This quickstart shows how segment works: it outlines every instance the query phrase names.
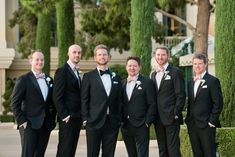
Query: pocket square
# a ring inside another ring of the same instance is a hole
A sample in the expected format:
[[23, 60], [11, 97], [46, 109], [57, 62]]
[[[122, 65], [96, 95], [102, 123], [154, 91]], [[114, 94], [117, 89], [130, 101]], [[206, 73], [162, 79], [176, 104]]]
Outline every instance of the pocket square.
[[170, 80], [171, 78], [171, 76], [167, 75], [165, 78], [165, 80]]
[[113, 84], [118, 84], [118, 82], [117, 81], [113, 81]]
[[141, 90], [142, 90], [142, 88], [140, 86], [136, 89]]
[[50, 87], [53, 87], [53, 84], [50, 84]]
[[202, 86], [202, 88], [207, 88], [207, 85], [203, 85], [205, 86]]

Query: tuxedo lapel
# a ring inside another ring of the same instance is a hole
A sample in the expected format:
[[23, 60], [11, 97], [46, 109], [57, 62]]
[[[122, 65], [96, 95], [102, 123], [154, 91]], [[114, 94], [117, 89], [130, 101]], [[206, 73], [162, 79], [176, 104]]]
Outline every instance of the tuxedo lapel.
[[122, 86], [123, 91], [124, 95], [124, 100], [125, 98], [127, 102], [128, 101], [129, 103], [130, 99], [129, 101], [128, 96], [126, 90], [127, 83], [127, 79], [125, 79]]
[[160, 90], [165, 81], [165, 79], [167, 75], [166, 71], [169, 71], [169, 73], [171, 69], [171, 65], [168, 65], [167, 69], [165, 70], [162, 78], [161, 81], [158, 91]]
[[66, 64], [67, 66], [68, 71], [72, 74], [75, 79], [78, 79], [74, 72], [68, 64], [69, 63]]
[[[135, 95], [138, 90], [137, 87], [138, 89], [137, 84], [136, 82], [132, 92], [130, 99], [131, 100]], [[142, 82], [141, 75], [139, 75], [137, 81], [138, 81]], [[140, 86], [140, 85], [139, 84], [139, 86]]]
[[45, 80], [48, 90], [46, 98], [45, 102], [46, 101], [47, 101], [49, 97], [48, 97], [52, 91], [52, 88], [50, 86], [49, 81], [46, 80], [46, 78], [50, 78], [46, 75], [44, 76], [46, 76]]
[[157, 80], [156, 82], [156, 76], [157, 72], [155, 71], [154, 71], [151, 76], [152, 81], [153, 80], [155, 87], [155, 88], [158, 92]]
[[41, 94], [41, 97], [44, 101], [43, 95], [40, 88], [36, 78], [32, 72], [30, 72], [29, 75], [30, 79], [37, 90], [39, 94], [40, 96]]
[[207, 79], [208, 75], [208, 73], [206, 73], [202, 79], [205, 80], [205, 82], [203, 84], [201, 81], [198, 87], [197, 92], [195, 98], [195, 100], [198, 96], [200, 92]]
[[[104, 85], [101, 79], [100, 75], [97, 69], [94, 72], [96, 80], [98, 80], [98, 82], [103, 90], [103, 92], [106, 94], [107, 98], [108, 96], [106, 92]], [[111, 86], [112, 86], [112, 82], [111, 82]], [[111, 93], [111, 90], [110, 90], [110, 93]], [[112, 81], [112, 80], [111, 80]], [[112, 88], [112, 87], [111, 87]]]

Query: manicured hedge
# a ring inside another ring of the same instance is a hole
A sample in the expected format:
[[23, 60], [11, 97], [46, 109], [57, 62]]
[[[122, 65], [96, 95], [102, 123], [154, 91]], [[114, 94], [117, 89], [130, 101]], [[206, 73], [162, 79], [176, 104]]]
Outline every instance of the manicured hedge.
[[14, 117], [13, 115], [0, 115], [0, 122], [15, 122]]
[[[216, 141], [218, 145], [218, 151], [220, 155], [220, 157], [235, 157], [235, 127], [227, 128], [221, 128], [217, 129], [216, 140]], [[182, 157], [193, 157], [192, 152], [191, 146], [186, 126], [181, 126], [180, 134], [181, 150]], [[154, 132], [153, 124], [150, 129], [150, 139], [156, 139], [155, 130]], [[121, 132], [119, 132], [118, 140], [122, 140]]]
[[[221, 128], [217, 129], [216, 140], [216, 141], [218, 145], [218, 151], [221, 157], [235, 157], [235, 128], [229, 128], [225, 127], [227, 128]], [[182, 126], [181, 128], [180, 135], [181, 145], [181, 149], [182, 157], [193, 157], [191, 147], [187, 130], [185, 126]]]

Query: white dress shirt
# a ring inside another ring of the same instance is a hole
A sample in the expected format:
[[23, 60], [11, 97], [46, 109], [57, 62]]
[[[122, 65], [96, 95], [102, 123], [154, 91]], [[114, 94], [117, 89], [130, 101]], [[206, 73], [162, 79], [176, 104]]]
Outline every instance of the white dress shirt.
[[201, 83], [202, 79], [204, 76], [206, 72], [205, 70], [200, 76], [201, 79], [199, 79], [195, 80], [194, 85], [194, 97], [196, 97], [197, 92], [198, 88]]
[[[42, 94], [43, 96], [45, 102], [48, 94], [48, 88], [45, 78], [38, 78], [37, 81], [39, 85], [39, 86]], [[35, 73], [32, 69], [32, 71], [36, 78], [36, 71]]]
[[136, 84], [136, 80], [137, 82], [138, 76], [140, 74], [136, 75], [134, 78], [133, 76], [130, 80], [130, 77], [127, 78], [126, 91], [129, 101], [130, 99], [132, 94], [135, 86]]
[[159, 89], [161, 82], [162, 79], [164, 75], [164, 73], [167, 68], [169, 64], [170, 63], [166, 63], [163, 67], [163, 70], [159, 71], [157, 69], [157, 73], [155, 78], [157, 83], [158, 89]]
[[[104, 74], [101, 76], [100, 74], [100, 77], [104, 86], [107, 96], [111, 95], [110, 94], [112, 82], [111, 81], [111, 76], [108, 74]], [[107, 109], [107, 114], [109, 114], [109, 106]], [[101, 70], [103, 70], [97, 67], [98, 72]]]

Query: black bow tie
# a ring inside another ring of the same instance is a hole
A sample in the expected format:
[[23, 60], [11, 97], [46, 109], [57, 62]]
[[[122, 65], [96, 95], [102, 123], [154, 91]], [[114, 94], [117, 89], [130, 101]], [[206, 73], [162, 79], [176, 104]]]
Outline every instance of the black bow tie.
[[108, 69], [104, 71], [103, 70], [99, 70], [101, 76], [105, 74], [110, 74], [110, 71]]

